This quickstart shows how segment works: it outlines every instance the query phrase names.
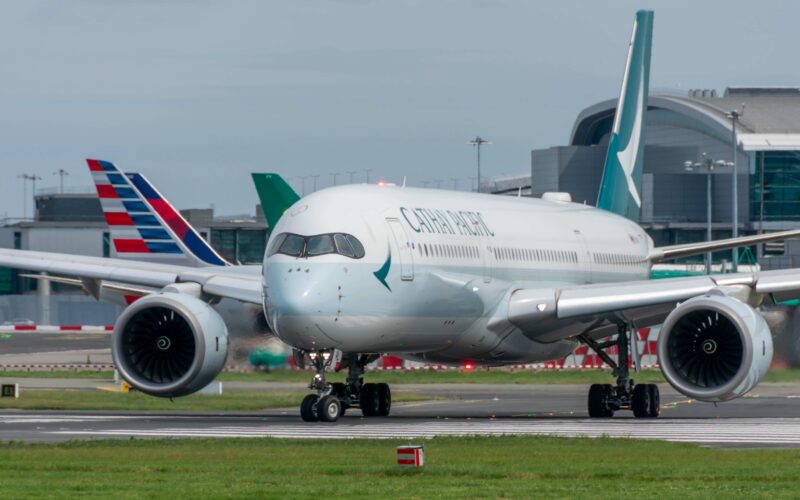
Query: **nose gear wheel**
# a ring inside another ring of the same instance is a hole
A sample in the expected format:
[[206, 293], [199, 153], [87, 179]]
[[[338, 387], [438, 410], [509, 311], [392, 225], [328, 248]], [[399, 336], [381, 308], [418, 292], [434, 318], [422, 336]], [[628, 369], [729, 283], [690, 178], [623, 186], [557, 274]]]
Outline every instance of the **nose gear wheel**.
[[[351, 407], [359, 407], [364, 417], [388, 416], [391, 410], [391, 391], [387, 383], [364, 383], [363, 378], [364, 367], [378, 358], [378, 354], [353, 354], [343, 355], [337, 351], [322, 351], [305, 353], [296, 352], [294, 357], [302, 359], [307, 354], [316, 373], [308, 387], [317, 393], [307, 395], [299, 406], [302, 420], [308, 422], [335, 422]], [[345, 383], [327, 383], [324, 371], [332, 366], [338, 371], [342, 367], [348, 368], [348, 375]]]

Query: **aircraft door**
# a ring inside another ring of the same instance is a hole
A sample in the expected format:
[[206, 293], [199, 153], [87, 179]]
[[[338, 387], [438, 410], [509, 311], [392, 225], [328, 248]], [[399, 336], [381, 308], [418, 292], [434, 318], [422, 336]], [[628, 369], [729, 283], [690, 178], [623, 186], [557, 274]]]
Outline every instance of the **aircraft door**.
[[391, 234], [395, 249], [397, 250], [395, 258], [400, 267], [402, 281], [413, 281], [414, 277], [412, 242], [409, 239], [405, 230], [400, 222], [398, 218], [385, 218]]
[[490, 283], [492, 279], [492, 259], [493, 257], [490, 250], [491, 246], [491, 240], [487, 237], [480, 237], [480, 243], [481, 247], [480, 252], [482, 256], [483, 264], [483, 277], [485, 283]]
[[588, 284], [593, 282], [592, 271], [592, 263], [593, 261], [591, 252], [584, 236], [580, 230], [577, 229], [573, 232], [577, 241], [578, 255], [578, 265], [580, 270], [584, 276], [584, 282]]

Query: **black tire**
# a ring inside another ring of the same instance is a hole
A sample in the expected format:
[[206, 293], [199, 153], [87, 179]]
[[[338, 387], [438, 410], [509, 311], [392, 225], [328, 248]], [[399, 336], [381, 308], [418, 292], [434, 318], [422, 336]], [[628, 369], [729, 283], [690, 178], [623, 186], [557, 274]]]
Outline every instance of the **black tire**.
[[316, 406], [318, 398], [315, 394], [308, 394], [302, 401], [300, 407], [300, 412], [302, 420], [306, 422], [315, 422], [319, 421], [319, 415], [318, 417]]
[[660, 392], [658, 386], [655, 384], [647, 384], [650, 395], [650, 418], [657, 418], [660, 414]]
[[593, 418], [606, 418], [613, 417], [615, 411], [610, 407], [609, 402], [613, 389], [611, 385], [607, 384], [591, 384], [588, 396], [588, 406], [589, 416]]
[[337, 397], [331, 394], [321, 398], [317, 404], [317, 411], [320, 421], [329, 422], [334, 422], [338, 420], [342, 413], [342, 407], [341, 403]]
[[363, 416], [370, 417], [378, 415], [378, 401], [376, 384], [368, 383], [362, 385], [360, 392], [360, 406]]
[[660, 412], [660, 396], [658, 386], [654, 384], [638, 384], [634, 388], [631, 405], [635, 417], [640, 418], [654, 418], [659, 416]]
[[384, 417], [389, 415], [391, 408], [391, 392], [388, 384], [384, 383], [376, 384], [377, 414], [378, 416], [382, 416]]

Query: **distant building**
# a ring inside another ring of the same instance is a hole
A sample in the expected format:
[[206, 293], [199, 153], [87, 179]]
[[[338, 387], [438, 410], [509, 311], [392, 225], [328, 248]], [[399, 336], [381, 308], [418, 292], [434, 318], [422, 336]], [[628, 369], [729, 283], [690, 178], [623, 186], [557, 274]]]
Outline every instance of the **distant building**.
[[[108, 227], [97, 195], [92, 193], [49, 193], [35, 195], [35, 216], [33, 220], [12, 220], [0, 225], [0, 248], [9, 248], [102, 257], [118, 257], [110, 240]], [[250, 215], [215, 217], [213, 209], [191, 209], [180, 212], [223, 257], [232, 262], [244, 264], [261, 264], [268, 236], [268, 226], [259, 205], [254, 216]], [[35, 280], [18, 278], [19, 272], [0, 267], [0, 294], [14, 294], [35, 291], [38, 285]], [[66, 285], [53, 284], [53, 292], [75, 292], [76, 288]]]
[[[725, 113], [734, 109], [745, 110], [737, 126], [738, 156], [738, 225], [740, 234], [800, 228], [800, 88], [740, 88], [730, 87], [720, 96], [714, 91], [705, 90], [676, 93], [653, 92], [650, 96], [647, 120], [641, 223], [658, 245], [663, 245], [701, 241], [706, 238], [706, 170], [686, 171], [684, 161], [699, 161], [703, 153], [715, 160], [732, 161], [732, 125]], [[532, 195], [538, 196], [547, 191], [566, 191], [577, 202], [595, 203], [614, 117], [617, 99], [610, 99], [585, 108], [576, 118], [568, 145], [532, 150]], [[730, 237], [732, 226], [732, 169], [723, 167], [713, 173], [712, 202], [713, 238]], [[790, 242], [784, 250], [780, 245], [770, 245], [768, 254], [758, 247], [759, 263], [765, 268], [800, 267], [800, 246]], [[730, 258], [730, 252], [715, 253], [715, 260]]]

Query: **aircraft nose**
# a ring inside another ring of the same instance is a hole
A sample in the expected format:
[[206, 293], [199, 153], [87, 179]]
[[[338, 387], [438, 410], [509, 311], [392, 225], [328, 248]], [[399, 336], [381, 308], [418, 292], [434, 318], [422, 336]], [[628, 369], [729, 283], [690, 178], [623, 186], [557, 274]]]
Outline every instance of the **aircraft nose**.
[[327, 278], [326, 272], [309, 265], [305, 262], [299, 260], [295, 263], [272, 264], [267, 268], [265, 293], [267, 313], [273, 330], [280, 339], [295, 347], [311, 349], [333, 347], [331, 339], [324, 336], [318, 324], [335, 314], [336, 294], [335, 287]]

